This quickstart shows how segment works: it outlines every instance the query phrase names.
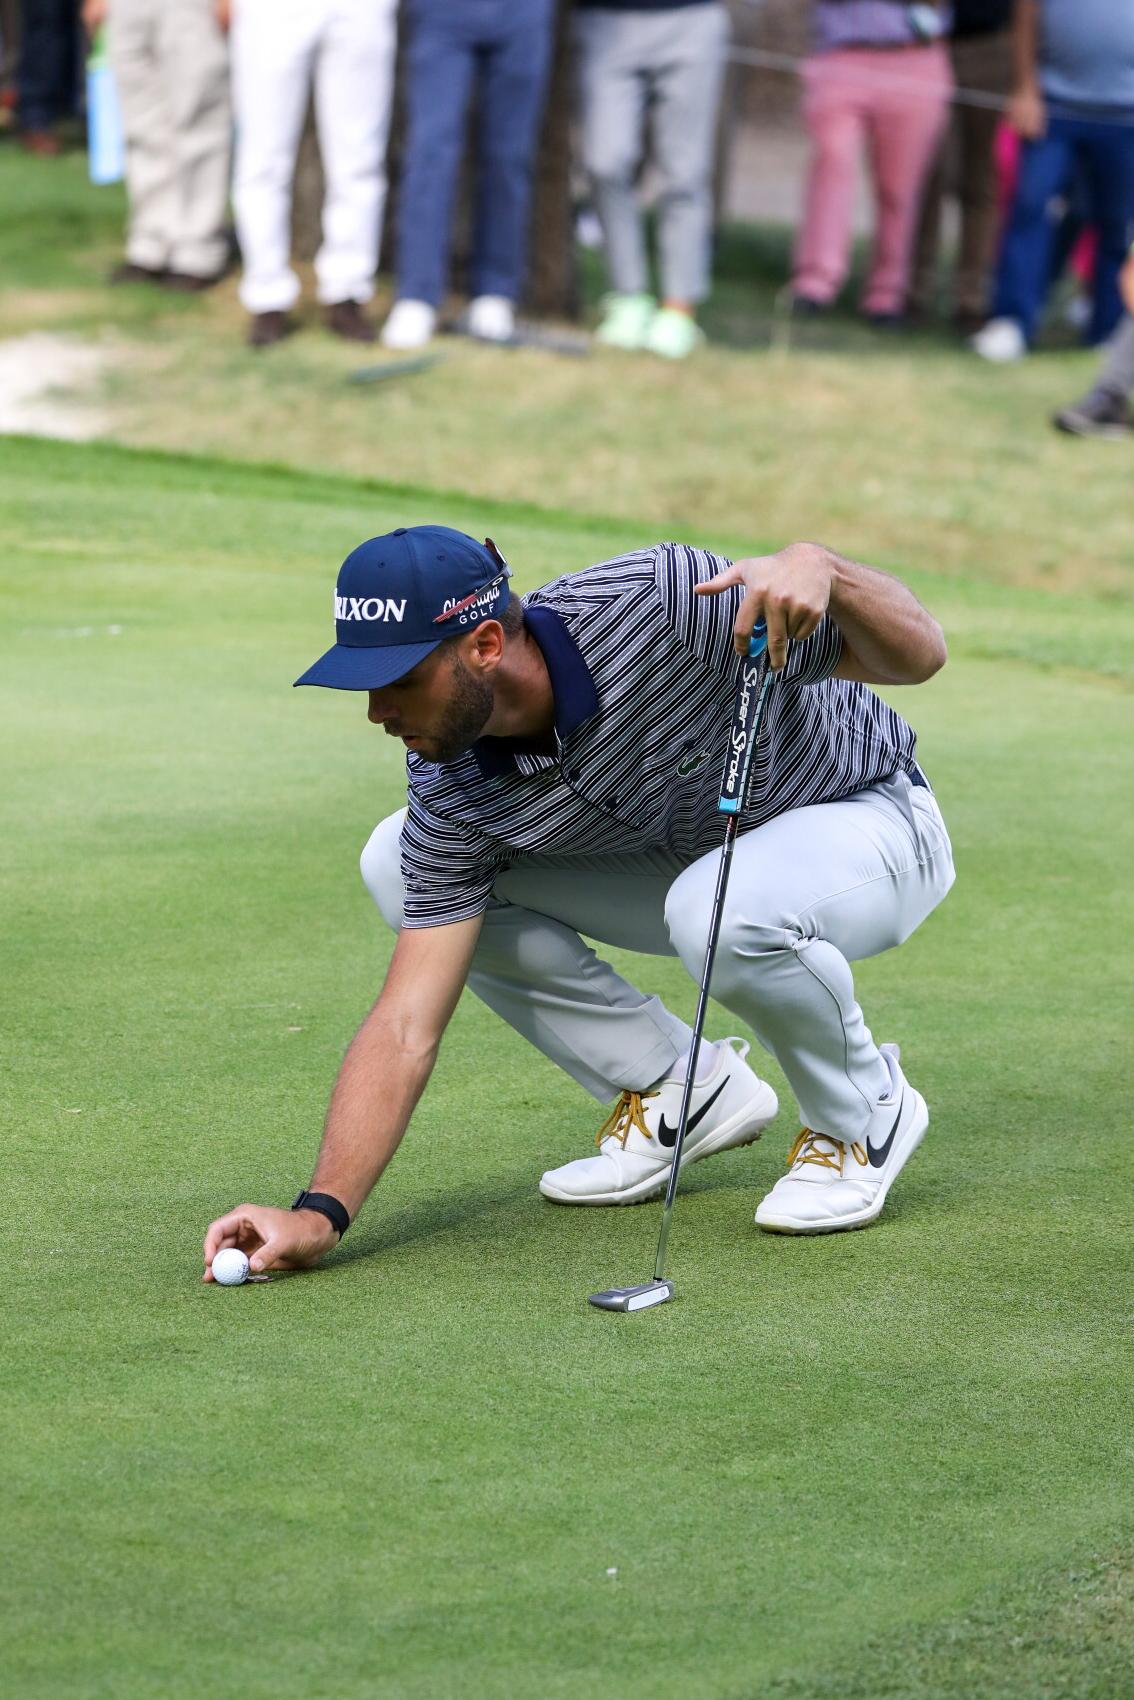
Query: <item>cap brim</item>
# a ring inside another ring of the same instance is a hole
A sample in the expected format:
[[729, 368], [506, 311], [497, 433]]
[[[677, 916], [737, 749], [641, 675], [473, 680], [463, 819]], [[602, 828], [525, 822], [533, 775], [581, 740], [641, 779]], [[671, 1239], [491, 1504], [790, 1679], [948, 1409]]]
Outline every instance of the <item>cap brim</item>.
[[439, 638], [430, 642], [404, 645], [354, 647], [337, 644], [330, 649], [295, 682], [295, 686], [316, 686], [345, 690], [363, 690], [376, 689], [394, 682], [402, 677], [437, 647], [445, 639]]

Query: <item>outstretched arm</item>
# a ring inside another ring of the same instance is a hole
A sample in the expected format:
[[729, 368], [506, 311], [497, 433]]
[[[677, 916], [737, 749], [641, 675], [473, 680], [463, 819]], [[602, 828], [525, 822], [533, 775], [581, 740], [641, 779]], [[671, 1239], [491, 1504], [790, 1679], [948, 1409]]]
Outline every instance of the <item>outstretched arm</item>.
[[[402, 929], [380, 995], [349, 1046], [334, 1086], [310, 1190], [333, 1194], [354, 1217], [397, 1149], [436, 1060], [442, 1036], [463, 988], [481, 926], [479, 918], [434, 928]], [[321, 1213], [245, 1204], [212, 1222], [204, 1241], [205, 1280], [211, 1280], [211, 1261], [218, 1250], [234, 1245], [248, 1253], [254, 1270], [307, 1267], [338, 1243], [335, 1229]]]
[[843, 652], [835, 676], [872, 684], [900, 685], [923, 682], [939, 670], [947, 658], [942, 626], [898, 579], [843, 557], [817, 543], [794, 543], [773, 555], [741, 559], [696, 589], [697, 594], [717, 594], [737, 584], [745, 591], [733, 626], [736, 652], [746, 655], [753, 626], [760, 617], [767, 622], [769, 664], [778, 671], [786, 662], [789, 642], [809, 638], [829, 611], [843, 637]]

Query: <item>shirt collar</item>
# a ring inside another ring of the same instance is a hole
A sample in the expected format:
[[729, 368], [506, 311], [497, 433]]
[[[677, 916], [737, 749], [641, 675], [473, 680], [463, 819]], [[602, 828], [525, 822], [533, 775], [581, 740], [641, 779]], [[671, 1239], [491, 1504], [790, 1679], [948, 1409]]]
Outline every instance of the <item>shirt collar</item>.
[[[553, 695], [555, 731], [560, 744], [599, 712], [599, 698], [593, 678], [564, 620], [552, 609], [539, 605], [524, 605], [525, 626], [539, 648], [548, 669]], [[483, 775], [490, 777], [515, 770], [516, 740], [489, 737], [476, 741], [471, 751]]]

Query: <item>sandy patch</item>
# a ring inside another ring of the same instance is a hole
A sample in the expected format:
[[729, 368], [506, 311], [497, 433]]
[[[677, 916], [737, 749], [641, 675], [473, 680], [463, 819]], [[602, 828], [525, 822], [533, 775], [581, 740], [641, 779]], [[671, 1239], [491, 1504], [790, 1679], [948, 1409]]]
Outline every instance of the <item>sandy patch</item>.
[[106, 413], [91, 403], [88, 391], [112, 362], [109, 351], [70, 337], [41, 332], [0, 341], [0, 432], [23, 433], [83, 441], [104, 434], [110, 424]]

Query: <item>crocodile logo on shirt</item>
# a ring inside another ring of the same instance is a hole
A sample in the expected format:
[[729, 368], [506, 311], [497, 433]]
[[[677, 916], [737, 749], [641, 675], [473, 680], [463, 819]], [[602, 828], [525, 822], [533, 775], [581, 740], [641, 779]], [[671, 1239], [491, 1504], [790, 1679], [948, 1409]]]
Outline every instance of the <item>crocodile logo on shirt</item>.
[[689, 754], [683, 757], [676, 769], [678, 776], [686, 777], [695, 772], [709, 756], [708, 750], [703, 752]]

